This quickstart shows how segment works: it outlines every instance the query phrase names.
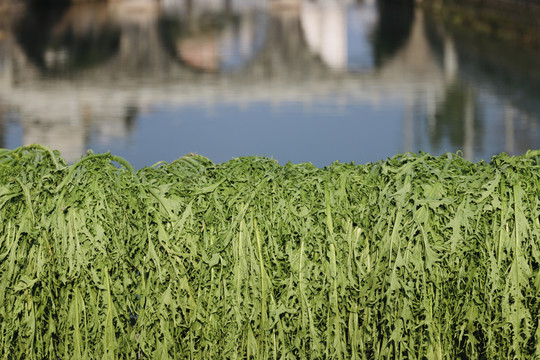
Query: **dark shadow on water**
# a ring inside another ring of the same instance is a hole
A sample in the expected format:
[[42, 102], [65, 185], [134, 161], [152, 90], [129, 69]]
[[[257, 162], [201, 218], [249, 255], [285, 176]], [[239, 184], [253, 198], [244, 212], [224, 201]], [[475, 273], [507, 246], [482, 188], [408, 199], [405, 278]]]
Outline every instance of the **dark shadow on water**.
[[68, 6], [51, 6], [37, 5], [29, 7], [25, 14], [14, 26], [14, 34], [17, 41], [32, 62], [43, 74], [52, 75], [72, 74], [101, 64], [113, 56], [118, 52], [120, 40], [120, 29], [113, 24], [104, 24], [89, 29], [79, 28], [75, 16], [73, 21], [68, 15]]
[[393, 57], [399, 49], [403, 47], [410, 35], [411, 28], [414, 20], [414, 0], [378, 0], [379, 22], [372, 36], [372, 41], [376, 66], [379, 67], [388, 59]]

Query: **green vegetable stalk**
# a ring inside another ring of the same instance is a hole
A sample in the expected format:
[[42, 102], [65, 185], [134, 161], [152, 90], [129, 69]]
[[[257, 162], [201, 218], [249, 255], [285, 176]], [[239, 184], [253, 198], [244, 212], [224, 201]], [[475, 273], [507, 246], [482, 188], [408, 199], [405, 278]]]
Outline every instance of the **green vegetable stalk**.
[[501, 153], [487, 162], [470, 163], [457, 155], [406, 154], [365, 165], [336, 163], [322, 169], [306, 164], [280, 166], [276, 161], [258, 157], [239, 158], [218, 165], [199, 155], [190, 154], [173, 162], [135, 171], [127, 161], [110, 154], [90, 154], [70, 166], [57, 153], [39, 145], [11, 150], [0, 150], [0, 359], [453, 359], [526, 359], [540, 357], [539, 301], [540, 281], [540, 150], [513, 158]]

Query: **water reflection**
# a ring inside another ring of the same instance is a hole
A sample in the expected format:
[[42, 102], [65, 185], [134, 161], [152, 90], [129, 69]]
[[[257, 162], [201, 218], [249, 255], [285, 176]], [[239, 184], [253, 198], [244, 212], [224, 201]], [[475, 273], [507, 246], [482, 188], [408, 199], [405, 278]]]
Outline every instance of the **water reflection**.
[[137, 167], [175, 158], [189, 152], [199, 152], [219, 162], [235, 156], [259, 154], [295, 162], [310, 161], [322, 167], [334, 160], [364, 162], [375, 161], [398, 152], [423, 150], [435, 153], [460, 150], [470, 159], [487, 158], [500, 151], [516, 153], [540, 146], [539, 119], [540, 77], [533, 52], [520, 49], [519, 56], [506, 58], [507, 45], [470, 38], [445, 27], [414, 8], [413, 0], [304, 1], [268, 0], [246, 2], [239, 0], [172, 1], [134, 0], [119, 2], [75, 5], [56, 9], [25, 9], [4, 31], [8, 35], [0, 38], [0, 141], [8, 148], [37, 141], [59, 149], [70, 162], [92, 148], [97, 151], [111, 150], [130, 159]]
[[393, 57], [397, 51], [403, 47], [409, 38], [414, 19], [414, 10], [413, 1], [403, 0], [380, 0], [377, 5], [378, 9], [378, 18], [379, 26], [377, 26], [372, 36], [373, 42], [374, 61], [379, 67], [385, 59]]
[[92, 5], [84, 4], [68, 8], [60, 7], [42, 7], [38, 9], [27, 11], [15, 25], [14, 32], [17, 42], [28, 58], [39, 70], [42, 74], [57, 75], [79, 71], [102, 64], [112, 57], [118, 52], [120, 43], [120, 30], [119, 25], [113, 18], [107, 6], [103, 4]]
[[[456, 114], [462, 121], [448, 121], [446, 134], [462, 133], [461, 144], [472, 142], [473, 145], [461, 146], [491, 153], [503, 151], [513, 154], [519, 154], [540, 146], [540, 69], [537, 65], [538, 51], [529, 50], [484, 36], [475, 36], [456, 28], [442, 28], [440, 24], [433, 21], [426, 21], [426, 34], [435, 55], [449, 68], [455, 72], [459, 63], [459, 76], [447, 92], [447, 101], [439, 104], [440, 109], [448, 108], [463, 109], [461, 115]], [[456, 105], [448, 104], [452, 97], [463, 104]], [[434, 136], [435, 141], [441, 143], [441, 135]], [[466, 93], [461, 96], [457, 96], [456, 89]], [[448, 46], [453, 48], [449, 56]]]
[[444, 144], [448, 142], [452, 148], [462, 148], [466, 157], [472, 158], [473, 147], [482, 148], [483, 139], [480, 137], [475, 138], [475, 134], [482, 134], [484, 121], [483, 117], [482, 110], [477, 101], [474, 91], [468, 87], [460, 83], [453, 83], [448, 88], [444, 96], [438, 104], [434, 118], [435, 119], [431, 131], [430, 142], [439, 153], [444, 148]]
[[183, 65], [196, 71], [211, 72], [228, 72], [241, 69], [253, 58], [261, 48], [265, 39], [268, 18], [265, 13], [258, 11], [250, 11], [246, 13], [239, 13], [232, 8], [230, 2], [225, 2], [223, 8], [213, 9], [197, 9], [192, 1], [178, 3], [173, 7], [167, 7], [167, 12], [160, 18], [158, 23], [160, 38], [164, 47], [174, 59], [178, 60]]

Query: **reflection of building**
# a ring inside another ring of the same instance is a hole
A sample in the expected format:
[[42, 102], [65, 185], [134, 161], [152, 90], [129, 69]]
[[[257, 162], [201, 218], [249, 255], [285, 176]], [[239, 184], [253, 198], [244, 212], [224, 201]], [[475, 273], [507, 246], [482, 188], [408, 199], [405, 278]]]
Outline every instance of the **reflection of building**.
[[324, 2], [321, 4], [314, 2], [307, 1], [302, 4], [301, 13], [301, 18], [306, 41], [313, 52], [320, 55], [322, 59], [330, 68], [338, 70], [345, 70], [347, 65], [347, 45], [346, 22], [346, 16], [344, 7], [340, 4], [336, 2]]
[[373, 55], [369, 41], [370, 35], [373, 31], [378, 19], [377, 5], [375, 0], [367, 0], [353, 5], [333, 1], [322, 2], [303, 1], [300, 12], [303, 33], [310, 50], [321, 57], [324, 63], [334, 70], [362, 70], [374, 68]]

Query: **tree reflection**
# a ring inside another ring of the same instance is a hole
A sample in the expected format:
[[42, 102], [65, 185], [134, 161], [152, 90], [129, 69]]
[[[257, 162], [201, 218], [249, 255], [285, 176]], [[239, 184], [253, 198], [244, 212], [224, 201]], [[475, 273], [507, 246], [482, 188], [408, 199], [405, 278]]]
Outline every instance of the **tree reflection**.
[[[426, 32], [430, 45], [442, 64], [446, 62], [445, 45], [450, 40], [453, 45], [457, 67], [457, 77], [465, 79], [481, 91], [489, 93], [492, 99], [499, 99], [502, 104], [495, 108], [496, 101], [490, 100], [491, 107], [484, 102], [476, 101], [475, 126], [473, 130], [475, 134], [480, 134], [480, 129], [487, 127], [483, 132], [490, 130], [497, 132], [499, 146], [510, 154], [516, 154], [538, 146], [538, 134], [540, 106], [540, 69], [538, 65], [539, 53], [537, 49], [530, 49], [511, 43], [506, 43], [483, 34], [471, 33], [470, 29], [453, 24], [440, 22], [439, 18], [427, 17]], [[457, 141], [464, 130], [455, 130], [463, 126], [463, 114], [450, 115], [443, 104], [452, 102], [457, 103], [456, 109], [463, 109], [464, 95], [458, 96], [455, 91], [458, 86], [454, 84], [449, 90], [444, 100], [439, 104], [436, 130], [432, 143], [439, 144], [443, 137], [440, 132], [444, 129], [450, 130], [449, 118], [455, 119], [454, 131], [449, 133], [448, 137]], [[479, 150], [484, 151], [483, 146], [494, 146], [489, 143], [481, 144], [481, 137], [477, 136], [476, 141]], [[479, 116], [488, 112], [492, 114], [503, 113], [495, 118], [491, 115], [485, 117]]]
[[473, 160], [474, 148], [482, 148], [482, 138], [474, 135], [483, 133], [483, 114], [480, 107], [477, 102], [475, 94], [471, 88], [460, 83], [453, 83], [448, 87], [444, 97], [438, 104], [436, 112], [434, 116], [435, 120], [430, 132], [430, 141], [433, 147], [439, 149], [444, 148], [445, 143], [449, 143], [452, 148], [462, 149], [465, 157], [471, 160]]
[[30, 6], [14, 28], [14, 34], [18, 42], [29, 58], [43, 73], [50, 74], [72, 73], [93, 67], [102, 63], [118, 52], [120, 39], [120, 29], [114, 24], [108, 21], [105, 11], [98, 6], [87, 7], [73, 6], [68, 8], [56, 6], [45, 7]]

